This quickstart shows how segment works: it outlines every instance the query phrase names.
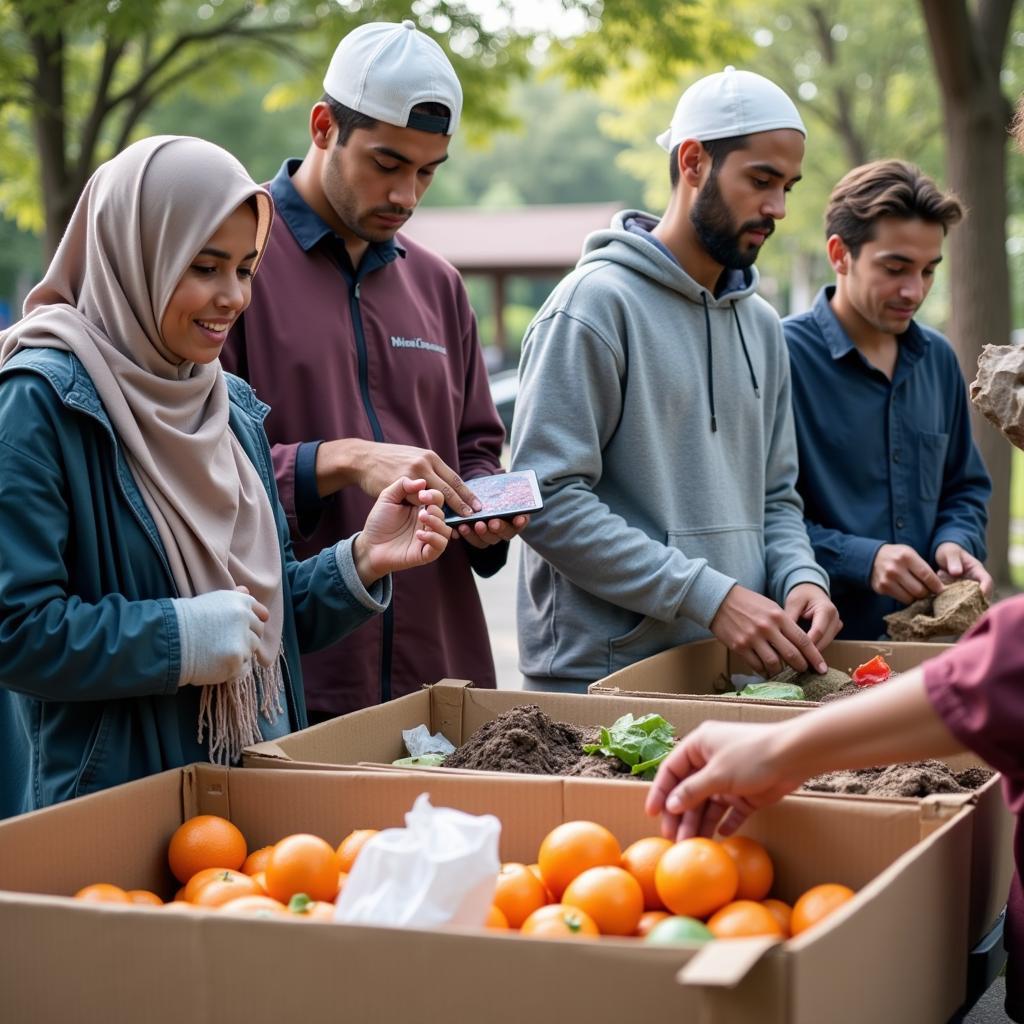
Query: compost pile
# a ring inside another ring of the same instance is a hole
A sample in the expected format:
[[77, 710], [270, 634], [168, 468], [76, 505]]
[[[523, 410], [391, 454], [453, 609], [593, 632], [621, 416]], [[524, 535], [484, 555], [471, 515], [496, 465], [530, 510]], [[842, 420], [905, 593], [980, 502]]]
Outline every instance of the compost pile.
[[973, 767], [957, 772], [941, 761], [927, 760], [882, 767], [829, 772], [808, 780], [804, 785], [805, 790], [816, 792], [854, 794], [883, 797], [922, 797], [937, 793], [967, 793], [979, 788], [995, 773], [987, 768]]
[[914, 602], [905, 608], [884, 617], [889, 637], [895, 641], [916, 642], [958, 637], [968, 630], [988, 607], [988, 602], [976, 580], [958, 580], [949, 584], [938, 594]]
[[510, 709], [479, 729], [443, 762], [444, 767], [497, 771], [524, 774], [633, 779], [628, 766], [617, 758], [584, 753], [582, 744], [599, 741], [601, 731], [596, 728], [583, 728], [553, 720], [536, 705], [530, 704]]

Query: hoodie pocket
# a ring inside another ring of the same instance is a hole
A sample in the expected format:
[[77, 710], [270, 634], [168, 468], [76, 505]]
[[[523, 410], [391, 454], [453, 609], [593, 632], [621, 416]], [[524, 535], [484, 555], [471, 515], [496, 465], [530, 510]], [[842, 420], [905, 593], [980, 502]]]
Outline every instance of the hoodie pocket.
[[923, 501], [936, 502], [940, 497], [949, 437], [947, 433], [935, 433], [921, 432], [919, 440], [920, 495]]

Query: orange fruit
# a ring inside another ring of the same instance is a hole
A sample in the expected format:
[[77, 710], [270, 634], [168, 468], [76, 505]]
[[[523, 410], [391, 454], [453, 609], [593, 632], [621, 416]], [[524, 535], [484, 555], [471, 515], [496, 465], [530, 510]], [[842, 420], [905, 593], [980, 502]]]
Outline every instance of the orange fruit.
[[792, 909], [786, 902], [776, 899], [766, 899], [761, 902], [774, 916], [782, 929], [783, 933], [788, 938], [791, 934], [791, 923]]
[[700, 836], [679, 841], [664, 853], [658, 862], [655, 873], [655, 882], [658, 894], [666, 906], [674, 915], [701, 918], [708, 916], [735, 898], [739, 883], [739, 875], [733, 859], [720, 843]]
[[176, 892], [171, 902], [187, 902], [185, 898], [185, 894], [186, 886], [182, 885]]
[[250, 876], [259, 887], [261, 893], [266, 893], [266, 880], [265, 871], [259, 871]]
[[793, 905], [791, 921], [791, 932], [794, 937], [818, 923], [855, 895], [854, 891], [845, 885], [830, 883], [825, 883], [811, 888], [801, 895]]
[[283, 904], [265, 895], [242, 896], [222, 906], [221, 913], [260, 917], [289, 917], [289, 912]]
[[334, 901], [338, 893], [340, 869], [338, 856], [333, 847], [320, 837], [308, 834], [294, 834], [279, 841], [275, 846], [265, 870], [267, 894], [285, 904], [297, 893], [304, 893], [312, 900]]
[[379, 832], [375, 829], [356, 829], [344, 838], [337, 848], [337, 852], [340, 862], [340, 870], [347, 873], [351, 871], [357, 857], [368, 840]]
[[774, 867], [770, 856], [761, 844], [747, 836], [732, 836], [720, 840], [721, 844], [731, 856], [739, 872], [739, 884], [736, 895], [736, 899], [759, 901], [764, 900], [770, 891], [774, 880]]
[[184, 822], [172, 835], [168, 848], [168, 861], [172, 872], [179, 882], [185, 883], [201, 869], [215, 867], [238, 870], [247, 858], [247, 846], [244, 837], [237, 827], [226, 819], [213, 815], [199, 815]]
[[615, 866], [601, 866], [588, 869], [571, 881], [565, 890], [562, 899], [564, 905], [577, 907], [585, 912], [593, 919], [601, 934], [625, 936], [634, 934], [644, 910], [644, 894], [639, 882], [625, 869]]
[[545, 887], [529, 869], [526, 865], [519, 863], [507, 863], [502, 865], [497, 878], [493, 904], [503, 912], [509, 927], [517, 930], [533, 911], [546, 904], [547, 900]]
[[544, 886], [546, 897], [546, 902], [550, 903], [554, 901], [551, 893], [546, 884], [542, 875], [538, 864], [534, 863], [535, 864], [528, 865], [529, 869], [542, 884]]
[[[220, 867], [209, 867], [201, 870], [189, 879], [184, 887], [184, 899], [193, 903], [199, 891], [209, 881], [232, 870]], [[242, 872], [230, 872], [240, 874]]]
[[145, 905], [162, 906], [164, 902], [156, 893], [146, 890], [137, 889], [135, 890], [128, 890], [126, 893], [133, 904]]
[[600, 933], [596, 924], [586, 913], [578, 908], [557, 904], [547, 904], [532, 913], [522, 925], [521, 934], [542, 938], [586, 938], [597, 937]]
[[761, 903], [750, 900], [736, 900], [725, 905], [708, 919], [707, 926], [716, 938], [732, 938], [756, 936], [772, 936], [785, 937], [781, 926], [769, 909]]
[[128, 904], [132, 902], [126, 891], [119, 887], [108, 883], [94, 883], [81, 888], [74, 894], [74, 898], [80, 900], [88, 902], [115, 903]]
[[240, 869], [244, 873], [251, 876], [256, 874], [265, 870], [266, 865], [273, 849], [273, 845], [268, 845], [249, 853]]
[[668, 911], [658, 910], [647, 911], [642, 914], [634, 934], [638, 937], [644, 937], [661, 921], [669, 917]]
[[538, 866], [545, 884], [554, 899], [559, 900], [570, 882], [589, 868], [601, 866], [619, 866], [621, 857], [621, 849], [617, 839], [607, 828], [590, 821], [572, 821], [561, 824], [548, 833], [541, 844], [538, 856]]
[[334, 902], [311, 900], [303, 894], [297, 894], [291, 899], [287, 908], [288, 912], [299, 919], [320, 922], [334, 920], [335, 906]]
[[198, 909], [195, 905], [183, 900], [174, 900], [165, 904], [161, 909], [165, 912], [171, 911], [176, 912], [194, 912]]
[[196, 906], [211, 908], [219, 907], [243, 896], [260, 895], [261, 891], [257, 883], [249, 876], [237, 871], [224, 871], [204, 883], [194, 895], [191, 902]]
[[502, 910], [492, 903], [488, 911], [487, 916], [484, 922], [484, 927], [499, 930], [508, 930], [509, 926], [508, 920]]
[[657, 863], [666, 850], [674, 844], [666, 838], [650, 836], [636, 841], [623, 851], [620, 865], [638, 880], [644, 895], [644, 906], [647, 911], [664, 910], [664, 903], [658, 895], [654, 878]]

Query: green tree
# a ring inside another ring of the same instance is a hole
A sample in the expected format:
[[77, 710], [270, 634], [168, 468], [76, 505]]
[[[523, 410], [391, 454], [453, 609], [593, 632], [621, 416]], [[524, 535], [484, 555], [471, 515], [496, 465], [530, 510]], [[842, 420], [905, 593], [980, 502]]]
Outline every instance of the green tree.
[[[279, 105], [319, 92], [317, 81], [337, 40], [354, 25], [369, 20], [399, 20], [409, 15], [408, 0], [274, 0], [212, 0], [198, 4], [181, 0], [0, 0], [0, 210], [23, 227], [42, 232], [47, 256], [54, 251], [84, 183], [96, 165], [144, 132], [144, 117], [177, 93], [191, 91], [204, 96], [237, 95], [240, 68], [256, 79], [280, 67], [282, 58], [292, 66], [287, 83], [268, 83], [267, 103]], [[523, 70], [528, 40], [508, 30], [486, 31], [479, 17], [457, 0], [421, 0], [415, 5], [421, 27], [434, 32], [449, 51], [467, 91], [466, 116], [469, 123], [502, 123], [501, 90], [510, 73]]]

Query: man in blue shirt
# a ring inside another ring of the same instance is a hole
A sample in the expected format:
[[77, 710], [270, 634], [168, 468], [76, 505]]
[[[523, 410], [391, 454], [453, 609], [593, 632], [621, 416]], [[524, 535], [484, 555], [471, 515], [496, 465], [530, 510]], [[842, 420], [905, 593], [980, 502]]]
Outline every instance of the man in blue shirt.
[[974, 578], [989, 596], [993, 582], [983, 565], [990, 480], [971, 436], [966, 387], [951, 345], [943, 336], [912, 319], [931, 288], [947, 231], [964, 213], [956, 196], [943, 193], [915, 167], [896, 159], [869, 163], [848, 173], [833, 190], [826, 213], [827, 252], [837, 283], [820, 291], [811, 310], [783, 320], [791, 361], [792, 395], [800, 461], [798, 484], [817, 561], [830, 575], [833, 599], [844, 621], [843, 639], [876, 639], [886, 631], [883, 616], [915, 600], [940, 591], [953, 578]]

